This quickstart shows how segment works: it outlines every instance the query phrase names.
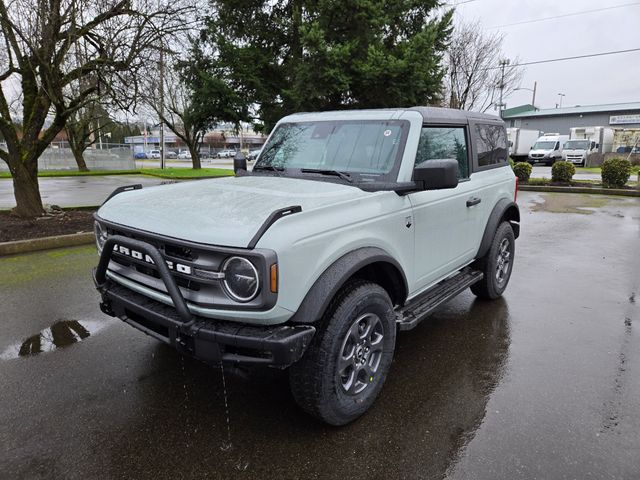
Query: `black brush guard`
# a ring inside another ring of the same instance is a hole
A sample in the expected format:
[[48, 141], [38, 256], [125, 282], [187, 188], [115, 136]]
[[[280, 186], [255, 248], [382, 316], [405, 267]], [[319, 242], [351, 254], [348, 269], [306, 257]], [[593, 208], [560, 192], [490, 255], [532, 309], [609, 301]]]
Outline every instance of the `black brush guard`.
[[[94, 270], [94, 281], [98, 290], [102, 294], [101, 310], [108, 315], [117, 317], [132, 326], [172, 346], [181, 353], [189, 355], [208, 363], [233, 363], [245, 365], [265, 365], [284, 368], [299, 360], [309, 344], [315, 332], [314, 326], [302, 325], [257, 326], [233, 322], [214, 320], [192, 315], [163, 257], [157, 248], [145, 242], [114, 234], [105, 241], [98, 266]], [[164, 283], [174, 306], [168, 306], [122, 286], [106, 277], [114, 245], [124, 246], [148, 255], [154, 262], [150, 267], [155, 268]]]

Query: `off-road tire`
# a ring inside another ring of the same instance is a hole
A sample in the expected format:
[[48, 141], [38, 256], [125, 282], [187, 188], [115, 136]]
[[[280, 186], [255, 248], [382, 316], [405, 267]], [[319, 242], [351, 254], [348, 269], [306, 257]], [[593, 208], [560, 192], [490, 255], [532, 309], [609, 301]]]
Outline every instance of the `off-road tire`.
[[[303, 410], [331, 425], [344, 425], [356, 419], [369, 409], [382, 388], [392, 361], [395, 345], [396, 329], [393, 305], [386, 291], [374, 282], [356, 281], [348, 284], [337, 294], [318, 326], [318, 330], [312, 342], [302, 359], [289, 369], [289, 382], [294, 399]], [[345, 347], [344, 341], [355, 324], [356, 320], [368, 314], [379, 318], [383, 333], [381, 342], [382, 348], [377, 370], [360, 393], [348, 393], [343, 386], [343, 381], [338, 372], [339, 361]]]
[[[495, 233], [490, 247], [485, 256], [475, 262], [474, 267], [485, 275], [483, 279], [470, 287], [472, 292], [480, 298], [487, 299], [496, 299], [502, 295], [508, 284], [513, 267], [513, 263], [515, 255], [515, 237], [511, 225], [505, 221], [500, 224]], [[508, 243], [509, 261], [507, 271], [498, 272], [500, 258], [503, 257], [502, 247], [506, 241]]]

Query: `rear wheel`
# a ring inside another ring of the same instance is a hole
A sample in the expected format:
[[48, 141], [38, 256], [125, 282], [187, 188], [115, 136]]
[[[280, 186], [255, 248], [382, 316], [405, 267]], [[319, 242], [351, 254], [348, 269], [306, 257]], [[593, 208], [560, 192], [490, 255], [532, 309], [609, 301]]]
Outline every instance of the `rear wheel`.
[[515, 237], [511, 225], [507, 222], [502, 222], [496, 231], [488, 252], [481, 259], [477, 260], [475, 265], [478, 270], [483, 272], [484, 276], [482, 280], [476, 283], [470, 287], [472, 292], [478, 297], [486, 299], [495, 299], [501, 296], [508, 284], [512, 270], [515, 252]]
[[387, 375], [392, 359], [395, 346], [396, 326], [392, 303], [386, 291], [376, 283], [358, 281], [347, 285], [332, 303], [312, 343], [302, 359], [290, 368], [290, 386], [296, 402], [307, 412], [332, 425], [341, 425], [351, 422], [368, 410], [381, 390]]

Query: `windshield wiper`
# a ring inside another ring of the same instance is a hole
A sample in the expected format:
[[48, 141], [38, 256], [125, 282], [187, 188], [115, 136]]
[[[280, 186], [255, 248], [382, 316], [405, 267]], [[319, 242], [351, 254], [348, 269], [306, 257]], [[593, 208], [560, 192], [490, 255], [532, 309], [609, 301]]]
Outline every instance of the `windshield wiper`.
[[284, 167], [275, 166], [271, 165], [256, 165], [253, 170], [259, 170], [278, 171], [283, 171]]
[[328, 175], [337, 176], [342, 179], [350, 183], [353, 183], [353, 179], [352, 179], [350, 174], [348, 173], [335, 170], [325, 169], [312, 169], [305, 168], [301, 169], [301, 173], [316, 173], [324, 175]]
[[280, 176], [283, 171], [284, 171], [284, 167], [275, 166], [271, 165], [258, 165], [254, 166], [253, 171], [272, 171], [276, 173]]

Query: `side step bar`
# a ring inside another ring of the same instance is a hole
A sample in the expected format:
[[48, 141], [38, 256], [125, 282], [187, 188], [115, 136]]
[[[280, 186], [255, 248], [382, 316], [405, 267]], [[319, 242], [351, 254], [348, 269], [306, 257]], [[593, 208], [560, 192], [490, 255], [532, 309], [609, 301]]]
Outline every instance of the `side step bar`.
[[410, 330], [417, 326], [419, 322], [425, 318], [441, 305], [456, 296], [464, 290], [479, 281], [483, 278], [483, 273], [467, 267], [459, 272], [455, 275], [440, 282], [427, 291], [414, 299], [396, 312], [397, 326], [400, 331]]

